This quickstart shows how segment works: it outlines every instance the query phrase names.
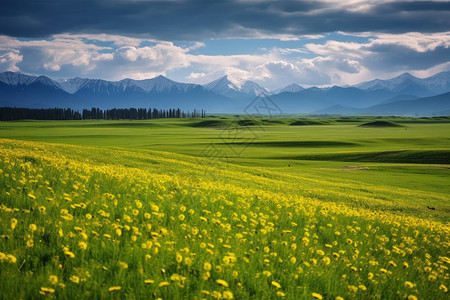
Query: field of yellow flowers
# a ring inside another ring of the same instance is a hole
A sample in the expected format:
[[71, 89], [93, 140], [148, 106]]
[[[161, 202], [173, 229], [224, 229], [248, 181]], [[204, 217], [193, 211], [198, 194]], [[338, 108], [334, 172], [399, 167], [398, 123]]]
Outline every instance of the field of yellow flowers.
[[416, 202], [431, 198], [438, 203], [448, 201], [442, 194], [413, 192], [407, 189], [389, 190], [377, 185], [356, 188], [351, 181], [337, 179], [332, 181], [306, 174], [297, 175], [215, 163], [182, 155], [156, 151], [136, 151], [104, 147], [74, 146], [0, 139], [0, 299], [42, 298], [75, 299], [89, 298], [194, 299], [264, 299], [273, 298], [296, 299], [448, 299], [450, 228], [448, 219], [416, 214]]

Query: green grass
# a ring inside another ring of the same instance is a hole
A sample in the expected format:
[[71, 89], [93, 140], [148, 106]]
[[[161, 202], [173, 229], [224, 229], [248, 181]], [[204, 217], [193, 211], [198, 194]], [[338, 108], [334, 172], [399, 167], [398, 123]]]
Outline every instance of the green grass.
[[[396, 299], [413, 295], [421, 299], [448, 299], [444, 289], [449, 287], [450, 203], [449, 123], [447, 118], [345, 118], [313, 119], [310, 125], [289, 126], [306, 118], [255, 119], [221, 116], [202, 119], [131, 121], [28, 121], [0, 123], [0, 213], [0, 266], [1, 298], [39, 298], [41, 293], [61, 299], [87, 298], [215, 298], [232, 294], [238, 299], [262, 299], [282, 297], [289, 299], [312, 299], [312, 293], [319, 293], [323, 298]], [[357, 126], [378, 120], [398, 123], [405, 127], [363, 128]], [[121, 286], [119, 291], [108, 291], [113, 286]], [[51, 274], [59, 279], [57, 283], [50, 281]]]

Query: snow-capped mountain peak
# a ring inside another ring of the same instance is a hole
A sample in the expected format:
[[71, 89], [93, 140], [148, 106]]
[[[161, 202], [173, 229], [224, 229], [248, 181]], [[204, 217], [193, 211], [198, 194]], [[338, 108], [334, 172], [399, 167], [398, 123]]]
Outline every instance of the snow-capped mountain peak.
[[195, 87], [197, 85], [181, 83], [171, 80], [164, 76], [160, 75], [156, 77], [151, 79], [133, 81], [134, 85], [139, 87], [143, 89], [147, 92], [167, 92], [173, 89], [177, 89], [177, 90], [185, 92]]
[[6, 72], [0, 73], [0, 82], [2, 82], [8, 85], [11, 85], [15, 86], [20, 85], [28, 85], [34, 82], [39, 78], [43, 77], [45, 76], [40, 76], [38, 77], [27, 75], [21, 73], [9, 72], [10, 71]]
[[56, 80], [57, 84], [65, 91], [71, 94], [75, 93], [90, 80], [88, 79], [81, 78], [79, 77], [75, 77], [77, 78], [66, 79]]
[[270, 91], [262, 87], [256, 83], [251, 81], [246, 81], [244, 85], [242, 86], [241, 91], [242, 92], [243, 92], [250, 95], [258, 95], [263, 92], [265, 93], [269, 93]]
[[204, 87], [220, 95], [231, 97], [238, 97], [240, 93], [242, 96], [254, 96], [259, 94], [262, 92], [268, 92], [268, 90], [258, 85], [257, 83], [228, 75], [220, 78], [205, 85]]
[[355, 86], [356, 87], [362, 89], [367, 89], [372, 90], [383, 89], [394, 90], [400, 85], [401, 85], [406, 82], [409, 82], [421, 85], [421, 80], [408, 73], [404, 73], [394, 78], [385, 80], [377, 79], [361, 83]]
[[283, 88], [275, 90], [272, 94], [277, 94], [285, 92], [295, 93], [304, 90], [304, 88], [297, 84], [293, 83]]

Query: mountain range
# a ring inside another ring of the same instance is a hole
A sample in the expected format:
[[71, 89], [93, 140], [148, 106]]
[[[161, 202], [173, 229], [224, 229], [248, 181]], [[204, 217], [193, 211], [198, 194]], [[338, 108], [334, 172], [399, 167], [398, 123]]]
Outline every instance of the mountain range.
[[45, 76], [34, 76], [11, 72], [2, 72], [0, 76], [0, 106], [36, 108], [69, 107], [75, 109], [96, 107], [105, 108], [154, 107], [159, 109], [178, 108], [185, 110], [204, 109], [209, 113], [243, 113], [252, 100], [262, 93], [269, 96], [273, 103], [284, 113], [332, 114], [351, 115], [412, 115], [417, 116], [448, 115], [450, 111], [450, 72], [443, 72], [427, 78], [419, 78], [407, 73], [388, 80], [375, 79], [352, 86], [341, 87], [337, 86], [322, 88], [316, 87], [304, 88], [296, 84], [291, 84], [281, 89], [271, 91], [252, 81], [244, 80], [230, 76], [225, 76], [204, 85], [175, 82], [163, 76], [142, 80], [125, 79], [118, 81], [109, 81], [98, 79], [75, 78], [62, 80], [54, 80]]

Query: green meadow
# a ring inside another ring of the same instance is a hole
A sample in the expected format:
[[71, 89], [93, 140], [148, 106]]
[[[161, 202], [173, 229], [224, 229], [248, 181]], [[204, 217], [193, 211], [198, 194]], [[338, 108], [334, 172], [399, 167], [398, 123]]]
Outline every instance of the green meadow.
[[[325, 175], [361, 180], [371, 183], [386, 183], [403, 187], [419, 187], [425, 190], [449, 192], [450, 186], [446, 183], [450, 161], [450, 118], [442, 117], [417, 119], [402, 117], [349, 117], [322, 119], [290, 118], [276, 119], [249, 119], [244, 116], [220, 116], [203, 119], [163, 119], [140, 121], [25, 121], [0, 123], [0, 137], [14, 139], [78, 145], [125, 148], [133, 151], [158, 150], [194, 156], [208, 156], [215, 160], [246, 166], [278, 169], [288, 173], [307, 171]], [[377, 121], [390, 122], [391, 127], [360, 127], [360, 125]], [[347, 166], [361, 166], [370, 168], [370, 171], [347, 172]]]
[[79, 298], [244, 299], [447, 299], [449, 286], [450, 206], [450, 118], [356, 117], [307, 118], [294, 116], [283, 118], [251, 118], [244, 116], [212, 116], [201, 119], [164, 119], [140, 121], [24, 121], [0, 123], [0, 275], [2, 298], [12, 299], [45, 297], [67, 299]]

